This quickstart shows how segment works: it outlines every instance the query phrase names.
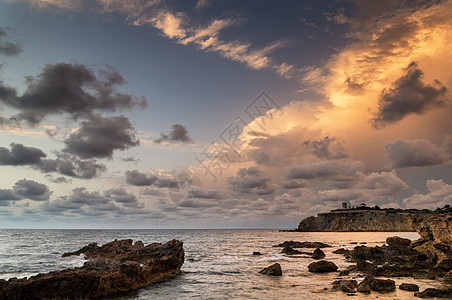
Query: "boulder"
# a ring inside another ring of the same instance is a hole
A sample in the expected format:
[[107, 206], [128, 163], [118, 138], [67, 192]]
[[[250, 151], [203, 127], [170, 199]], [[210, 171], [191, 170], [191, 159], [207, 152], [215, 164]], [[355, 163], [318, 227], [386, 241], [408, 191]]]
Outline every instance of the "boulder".
[[363, 281], [358, 284], [357, 289], [358, 292], [369, 294], [371, 290], [370, 283], [370, 282], [374, 280], [374, 277], [372, 276], [367, 276]]
[[423, 291], [414, 293], [414, 296], [421, 298], [452, 298], [452, 289], [440, 289], [432, 288], [428, 288]]
[[308, 268], [310, 272], [320, 273], [333, 272], [337, 271], [338, 267], [332, 262], [323, 260], [316, 262], [314, 262], [308, 265]]
[[281, 266], [279, 263], [276, 263], [272, 265], [259, 271], [259, 273], [267, 275], [280, 276], [282, 275], [282, 271]]
[[321, 259], [325, 258], [325, 254], [320, 248], [316, 248], [313, 253], [312, 256], [312, 258], [317, 259]]
[[393, 280], [389, 279], [383, 280], [385, 279], [374, 279], [370, 281], [370, 286], [371, 290], [376, 291], [382, 293], [392, 292], [395, 291], [396, 287], [395, 288], [395, 283]]
[[262, 253], [257, 251], [255, 251], [254, 250], [253, 255], [259, 255], [257, 256], [262, 255]]
[[386, 239], [386, 243], [387, 243], [389, 247], [406, 247], [410, 246], [411, 242], [411, 240], [409, 239], [403, 238], [396, 236], [392, 236], [394, 237], [389, 237]]
[[333, 282], [333, 290], [342, 290], [343, 292], [350, 293], [356, 293], [357, 285], [358, 285], [356, 280], [338, 280]]
[[400, 290], [411, 291], [415, 292], [419, 291], [419, 286], [415, 284], [403, 283], [402, 284], [398, 286]]
[[184, 254], [183, 243], [177, 240], [172, 240], [164, 244], [155, 243], [144, 246], [142, 242], [132, 244], [132, 240], [117, 240], [100, 247], [94, 242], [77, 251], [64, 254], [64, 256], [77, 255], [84, 253], [86, 258], [91, 259], [81, 267], [37, 275], [29, 278], [12, 278], [7, 281], [0, 279], [0, 300], [39, 299], [90, 299], [111, 296], [147, 286], [179, 273], [184, 260]]

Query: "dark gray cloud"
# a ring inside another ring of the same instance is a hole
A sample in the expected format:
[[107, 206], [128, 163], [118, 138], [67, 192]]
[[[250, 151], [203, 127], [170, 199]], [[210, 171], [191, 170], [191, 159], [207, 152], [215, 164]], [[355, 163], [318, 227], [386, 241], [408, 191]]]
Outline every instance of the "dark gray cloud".
[[[39, 124], [47, 115], [53, 115], [65, 113], [69, 115], [74, 119], [89, 116], [96, 111], [112, 112], [121, 109], [127, 109], [136, 106], [146, 107], [146, 100], [142, 97], [138, 97], [116, 91], [117, 86], [126, 85], [125, 79], [112, 67], [108, 65], [99, 70], [93, 70], [84, 65], [76, 63], [72, 64], [62, 63], [46, 65], [38, 76], [26, 76], [26, 90], [20, 97], [15, 89], [0, 83], [0, 102], [18, 110], [18, 114], [10, 118], [10, 122], [18, 122], [25, 121], [31, 125]], [[8, 121], [3, 118], [3, 122]]]
[[160, 143], [164, 142], [173, 143], [194, 143], [193, 139], [190, 136], [187, 129], [183, 125], [179, 124], [173, 124], [169, 133], [170, 134], [164, 134], [162, 133], [159, 138], [154, 140], [155, 143]]
[[237, 176], [232, 177], [228, 178], [227, 182], [232, 190], [240, 193], [249, 194], [262, 195], [266, 195], [274, 193], [276, 189], [274, 185], [271, 184], [271, 181], [265, 173], [256, 167], [251, 167], [247, 169], [242, 167], [237, 173]]
[[61, 177], [56, 177], [56, 178], [49, 174], [48, 174], [45, 176], [49, 182], [58, 183], [72, 183], [72, 180], [65, 177], [59, 176]]
[[291, 179], [293, 180], [289, 180], [283, 184], [283, 188], [288, 189], [295, 189], [305, 187], [307, 186], [307, 182], [302, 180], [295, 180]]
[[106, 166], [93, 159], [83, 160], [67, 153], [63, 153], [55, 152], [57, 159], [48, 159], [45, 153], [40, 149], [33, 147], [27, 147], [21, 144], [17, 144], [11, 143], [11, 150], [0, 146], [0, 165], [25, 166], [29, 166], [45, 173], [56, 172], [71, 177], [89, 179], [97, 176], [106, 170]]
[[139, 145], [139, 141], [135, 135], [135, 129], [127, 118], [121, 115], [112, 117], [103, 117], [97, 114], [89, 117], [87, 121], [81, 122], [80, 128], [69, 136], [64, 142], [66, 146], [63, 151], [85, 159], [90, 158], [112, 158], [114, 150], [124, 150]]
[[45, 184], [42, 184], [32, 180], [23, 179], [16, 182], [13, 188], [14, 193], [25, 198], [38, 201], [48, 200], [52, 192], [49, 189]]
[[378, 112], [376, 113], [371, 121], [375, 128], [381, 128], [401, 120], [405, 117], [411, 114], [423, 114], [429, 109], [436, 107], [442, 106], [446, 101], [444, 97], [447, 91], [446, 87], [436, 80], [433, 85], [426, 85], [422, 82], [423, 72], [413, 61], [406, 69], [406, 74], [396, 81], [389, 90], [384, 89], [379, 100]]
[[349, 188], [354, 185], [361, 176], [365, 165], [361, 161], [339, 160], [328, 160], [312, 163], [307, 163], [300, 165], [295, 164], [286, 169], [286, 177], [290, 180], [298, 179], [310, 181], [312, 180], [316, 180], [324, 185], [330, 185], [339, 188]]
[[42, 158], [46, 158], [46, 154], [40, 149], [32, 147], [27, 147], [21, 144], [11, 143], [11, 150], [0, 146], [0, 165], [11, 165], [15, 166], [22, 165], [35, 165], [40, 163]]
[[7, 56], [13, 56], [18, 54], [22, 52], [23, 50], [21, 45], [20, 42], [11, 42], [10, 39], [11, 39], [10, 30], [1, 26], [0, 27], [0, 54]]
[[398, 139], [385, 145], [385, 149], [395, 168], [417, 167], [437, 165], [445, 163], [449, 160], [447, 150], [439, 147], [431, 143], [427, 140], [417, 139], [419, 140], [404, 140]]
[[166, 194], [163, 192], [159, 190], [147, 188], [142, 191], [141, 192], [142, 195], [156, 196], [161, 197], [165, 196]]
[[108, 197], [113, 201], [121, 204], [126, 207], [142, 208], [145, 207], [143, 203], [138, 202], [137, 197], [133, 194], [129, 193], [123, 188], [114, 188], [116, 189], [111, 189], [104, 192], [104, 195]]
[[24, 198], [14, 193], [14, 191], [10, 189], [0, 189], [0, 203], [9, 203], [9, 201], [23, 200], [22, 199]]
[[302, 144], [306, 149], [319, 158], [326, 159], [337, 159], [344, 158], [348, 157], [343, 146], [343, 143], [339, 141], [335, 138], [331, 138], [327, 136], [322, 139], [317, 141], [307, 141]]
[[153, 175], [148, 175], [144, 173], [142, 173], [136, 170], [131, 170], [133, 171], [126, 171], [125, 176], [126, 174], [126, 182], [129, 184], [136, 186], [149, 186], [153, 184], [158, 178], [157, 176]]

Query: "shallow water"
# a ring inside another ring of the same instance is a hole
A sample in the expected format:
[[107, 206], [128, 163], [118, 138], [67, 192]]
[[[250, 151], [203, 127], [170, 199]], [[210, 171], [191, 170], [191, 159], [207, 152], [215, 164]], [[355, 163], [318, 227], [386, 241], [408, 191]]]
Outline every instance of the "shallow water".
[[[153, 242], [165, 242], [174, 238], [184, 241], [185, 261], [180, 275], [170, 280], [114, 299], [227, 299], [340, 299], [347, 296], [342, 291], [331, 292], [331, 284], [338, 277], [337, 273], [321, 274], [308, 273], [307, 265], [315, 260], [299, 256], [288, 256], [278, 253], [282, 250], [271, 246], [287, 240], [302, 241], [318, 241], [330, 244], [334, 248], [324, 248], [326, 259], [335, 262], [341, 271], [350, 264], [344, 261], [344, 256], [330, 253], [339, 247], [354, 248], [353, 242], [366, 242], [368, 246], [382, 245], [387, 237], [395, 235], [412, 239], [419, 238], [418, 233], [384, 233], [380, 232], [362, 233], [314, 233], [280, 232], [276, 230], [0, 230], [0, 278], [23, 277], [45, 272], [83, 265], [83, 257], [73, 257], [61, 258], [62, 253], [76, 250], [95, 240], [100, 245], [115, 239], [131, 238], [135, 240], [141, 240], [146, 244]], [[359, 293], [359, 299], [402, 299], [413, 299], [413, 292], [397, 290], [393, 293], [364, 295]], [[422, 290], [428, 287], [442, 287], [439, 282], [428, 280], [415, 280], [411, 278], [392, 278], [398, 284], [405, 282], [418, 284]], [[275, 262], [280, 262], [284, 276], [276, 277], [262, 275], [257, 272]], [[358, 274], [352, 274], [341, 278], [364, 279]], [[263, 256], [252, 256], [253, 251], [260, 251]], [[297, 249], [311, 252], [315, 249]]]

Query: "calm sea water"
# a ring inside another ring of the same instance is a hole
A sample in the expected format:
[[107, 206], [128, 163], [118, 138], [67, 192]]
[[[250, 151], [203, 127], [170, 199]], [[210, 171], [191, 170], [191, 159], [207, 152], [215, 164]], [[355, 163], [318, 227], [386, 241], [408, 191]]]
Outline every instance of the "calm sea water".
[[[337, 273], [323, 274], [315, 274], [307, 272], [307, 267], [314, 259], [280, 254], [281, 248], [271, 247], [286, 240], [305, 241], [319, 241], [331, 244], [334, 248], [325, 248], [326, 259], [335, 262], [341, 271], [350, 264], [344, 261], [343, 256], [330, 253], [339, 247], [354, 248], [353, 242], [366, 242], [368, 246], [381, 245], [388, 236], [396, 235], [412, 239], [420, 237], [415, 233], [303, 233], [281, 232], [277, 230], [0, 230], [0, 278], [23, 277], [45, 272], [83, 265], [83, 257], [73, 257], [61, 258], [61, 254], [68, 251], [74, 251], [91, 242], [95, 241], [101, 244], [117, 239], [131, 238], [135, 240], [141, 240], [146, 244], [154, 242], [165, 242], [174, 238], [184, 241], [185, 259], [181, 274], [173, 279], [115, 299], [294, 299], [340, 299], [345, 296], [344, 292], [322, 291], [325, 287], [331, 290], [331, 283], [338, 277]], [[413, 293], [399, 290], [389, 294], [358, 295], [360, 299], [374, 299], [378, 295], [379, 299], [413, 299]], [[257, 272], [275, 262], [282, 264], [283, 276], [275, 277], [262, 275]], [[438, 282], [427, 280], [415, 280], [411, 278], [395, 278], [396, 285], [404, 282], [417, 283], [423, 289], [429, 287], [442, 287]], [[352, 274], [347, 278], [364, 279], [358, 274]], [[253, 256], [252, 251], [260, 251], [264, 256]]]

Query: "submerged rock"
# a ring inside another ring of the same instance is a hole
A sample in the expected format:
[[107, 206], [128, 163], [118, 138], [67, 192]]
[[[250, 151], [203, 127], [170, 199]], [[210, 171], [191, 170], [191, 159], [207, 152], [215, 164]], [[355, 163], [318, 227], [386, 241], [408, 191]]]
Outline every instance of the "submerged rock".
[[275, 247], [282, 247], [289, 246], [293, 248], [324, 248], [331, 247], [330, 245], [320, 242], [306, 242], [290, 241], [286, 241], [280, 244], [272, 246]]
[[282, 275], [282, 271], [281, 266], [279, 263], [276, 263], [272, 265], [259, 271], [259, 273], [267, 275], [280, 276]]
[[332, 262], [323, 260], [322, 261], [314, 262], [308, 265], [308, 268], [310, 272], [320, 273], [333, 272], [337, 271], [338, 267]]
[[281, 252], [282, 253], [288, 254], [289, 255], [300, 254], [303, 253], [297, 250], [294, 250], [291, 246], [287, 245], [286, 244]]
[[258, 255], [256, 256], [262, 255], [262, 253], [257, 251], [255, 251], [254, 250], [253, 255]]
[[150, 285], [160, 281], [172, 275], [178, 274], [184, 261], [184, 254], [183, 243], [177, 240], [172, 240], [164, 244], [154, 243], [144, 246], [142, 242], [138, 240], [134, 245], [130, 239], [111, 242], [100, 247], [96, 243], [92, 243], [75, 252], [63, 254], [67, 256], [84, 254], [89, 260], [82, 267], [51, 272], [21, 279], [13, 278], [7, 280], [0, 280], [0, 300], [45, 299], [88, 299], [108, 296], [126, 292]]

